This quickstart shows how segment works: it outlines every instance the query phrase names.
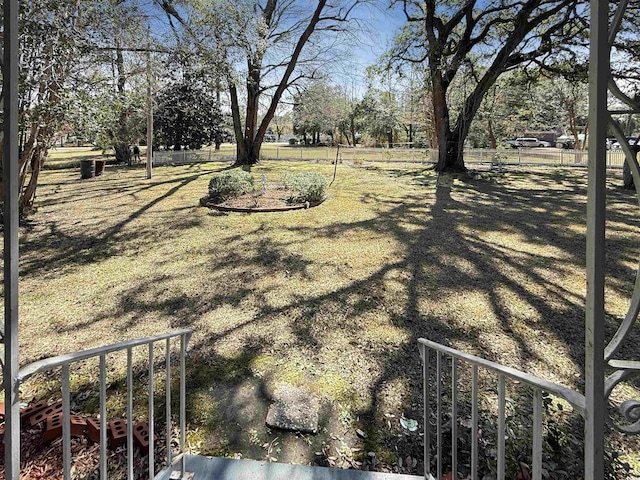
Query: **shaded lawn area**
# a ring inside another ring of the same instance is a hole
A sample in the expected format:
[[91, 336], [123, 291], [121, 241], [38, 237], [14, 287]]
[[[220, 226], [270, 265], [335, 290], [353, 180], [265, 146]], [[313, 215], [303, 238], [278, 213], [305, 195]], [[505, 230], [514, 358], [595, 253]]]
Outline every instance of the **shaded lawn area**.
[[106, 159], [113, 156], [113, 152], [105, 152], [92, 146], [70, 147], [65, 147], [53, 146], [48, 152], [44, 166], [45, 169], [58, 169], [78, 167], [81, 160], [102, 159]]
[[[21, 362], [185, 327], [194, 329], [188, 371], [189, 443], [195, 452], [263, 459], [267, 454], [285, 462], [346, 464], [372, 450], [387, 464], [407, 455], [422, 459], [418, 436], [401, 433], [398, 417], [421, 418], [421, 366], [415, 340], [424, 337], [575, 388], [583, 389], [586, 171], [580, 170], [514, 171], [477, 180], [437, 179], [433, 172], [394, 164], [359, 167], [339, 165], [338, 176], [324, 205], [310, 210], [273, 214], [219, 214], [197, 205], [219, 164], [155, 168], [153, 180], [146, 180], [142, 168], [109, 167], [102, 178], [82, 182], [76, 170], [43, 172], [35, 212], [21, 238]], [[612, 334], [615, 320], [625, 314], [637, 263], [640, 228], [634, 196], [618, 188], [621, 179], [612, 177], [609, 187], [607, 311]], [[269, 397], [280, 382], [304, 386], [321, 399], [321, 431], [316, 437], [267, 431], [264, 424]], [[269, 161], [253, 168], [254, 174], [276, 180], [289, 171], [315, 171], [331, 177], [333, 165]], [[640, 358], [640, 338], [637, 327], [620, 357]], [[26, 395], [43, 395], [51, 383], [36, 383], [24, 391]], [[74, 385], [96, 384], [97, 379], [83, 380], [80, 372]], [[143, 366], [146, 351], [135, 356]], [[368, 438], [356, 437], [356, 429], [362, 429]], [[125, 375], [120, 364], [112, 375]]]

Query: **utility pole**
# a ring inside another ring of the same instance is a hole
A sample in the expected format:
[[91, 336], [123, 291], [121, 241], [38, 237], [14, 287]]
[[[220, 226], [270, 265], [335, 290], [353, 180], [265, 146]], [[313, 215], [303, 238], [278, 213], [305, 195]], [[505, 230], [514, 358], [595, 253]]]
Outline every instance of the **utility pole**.
[[[150, 49], [148, 49], [147, 52], [147, 122], [147, 137], [146, 144], [147, 142], [146, 169], [146, 178], [151, 180], [152, 176], [153, 146], [153, 106], [151, 94], [151, 72]], [[150, 24], [147, 32], [150, 37], [151, 31]]]

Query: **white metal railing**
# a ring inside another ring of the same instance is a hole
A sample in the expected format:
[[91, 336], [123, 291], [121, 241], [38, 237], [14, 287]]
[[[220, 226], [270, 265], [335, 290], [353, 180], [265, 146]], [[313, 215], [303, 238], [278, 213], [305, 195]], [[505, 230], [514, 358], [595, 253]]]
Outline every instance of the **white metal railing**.
[[[133, 349], [137, 347], [148, 347], [148, 400], [149, 454], [148, 468], [149, 479], [155, 478], [154, 466], [155, 462], [154, 427], [155, 423], [154, 408], [155, 387], [154, 382], [154, 344], [161, 342], [165, 343], [165, 393], [166, 463], [169, 469], [174, 462], [183, 457], [185, 452], [186, 405], [185, 362], [187, 348], [192, 332], [185, 329], [164, 334], [122, 342], [45, 359], [28, 364], [19, 370], [17, 385], [21, 384], [34, 375], [58, 368], [62, 368], [62, 402], [63, 474], [65, 480], [69, 480], [71, 476], [70, 375], [70, 367], [80, 361], [99, 358], [100, 436], [100, 458], [99, 462], [100, 480], [107, 480], [107, 435], [106, 386], [106, 361], [109, 354], [126, 351], [127, 361], [127, 394], [126, 409], [127, 429], [126, 436], [127, 458], [127, 479], [134, 480], [133, 407]], [[179, 392], [179, 410], [180, 454], [173, 459], [171, 444], [172, 413], [171, 408], [171, 348], [172, 339], [180, 339], [179, 368], [180, 377]], [[141, 472], [135, 472], [138, 479]]]
[[[505, 408], [506, 404], [505, 379], [508, 378], [529, 386], [533, 389], [532, 463], [532, 480], [542, 480], [543, 428], [543, 391], [565, 400], [584, 417], [585, 399], [582, 394], [557, 384], [443, 345], [421, 338], [418, 342], [423, 365], [423, 384], [424, 462], [424, 474], [426, 479], [432, 479], [431, 462], [431, 449], [432, 433], [430, 423], [432, 418], [431, 397], [434, 397], [436, 426], [435, 430], [436, 472], [435, 479], [443, 478], [443, 396], [444, 355], [451, 360], [451, 405], [450, 409], [451, 423], [451, 478], [458, 478], [458, 431], [459, 361], [465, 362], [471, 366], [471, 459], [465, 459], [465, 464], [470, 466], [470, 480], [479, 480], [478, 445], [479, 413], [478, 409], [479, 395], [479, 369], [481, 368], [497, 376], [498, 409], [497, 414], [497, 480], [505, 480], [506, 454], [505, 444], [506, 428]], [[431, 382], [430, 372], [435, 363], [435, 389]], [[431, 352], [435, 352], [435, 362], [433, 360]]]

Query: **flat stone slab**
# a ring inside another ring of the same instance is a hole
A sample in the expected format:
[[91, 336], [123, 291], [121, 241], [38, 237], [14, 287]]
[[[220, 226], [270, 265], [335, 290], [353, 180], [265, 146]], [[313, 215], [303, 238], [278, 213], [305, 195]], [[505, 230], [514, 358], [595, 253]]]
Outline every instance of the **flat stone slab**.
[[301, 388], [288, 385], [280, 384], [276, 389], [273, 402], [270, 406], [267, 414], [266, 421], [267, 426], [277, 429], [292, 431], [298, 431], [304, 433], [317, 433], [318, 429], [318, 415], [319, 407], [317, 399], [307, 391]]

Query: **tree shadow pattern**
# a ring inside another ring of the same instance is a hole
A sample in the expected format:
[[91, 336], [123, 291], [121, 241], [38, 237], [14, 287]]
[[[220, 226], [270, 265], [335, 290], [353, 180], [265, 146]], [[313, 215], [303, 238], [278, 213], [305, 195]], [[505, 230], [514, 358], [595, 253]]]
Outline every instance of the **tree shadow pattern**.
[[[332, 464], [331, 452], [337, 451], [350, 462], [361, 460], [372, 450], [388, 465], [407, 455], [421, 459], [420, 438], [401, 429], [397, 421], [402, 415], [419, 419], [422, 406], [422, 377], [416, 339], [424, 337], [579, 389], [583, 387], [584, 326], [584, 281], [578, 272], [584, 271], [586, 175], [581, 171], [516, 171], [477, 180], [467, 179], [439, 185], [434, 173], [419, 170], [362, 168], [342, 183], [336, 182], [334, 197], [326, 203], [328, 219], [297, 221], [305, 213], [247, 221], [238, 216], [215, 216], [194, 207], [212, 170], [205, 166], [171, 171], [148, 183], [133, 181], [126, 168], [109, 180], [82, 189], [61, 173], [51, 174], [35, 232], [27, 235], [22, 244], [21, 273], [24, 281], [53, 279], [119, 256], [133, 263], [154, 247], [162, 250], [132, 285], [119, 285], [108, 308], [100, 308], [85, 317], [49, 324], [50, 335], [73, 335], [105, 324], [114, 337], [138, 336], [184, 327], [194, 329], [188, 368], [188, 412], [191, 425], [205, 432], [195, 436], [203, 453], [263, 458], [271, 455], [284, 462]], [[631, 294], [639, 224], [632, 196], [615, 186], [615, 178], [609, 186], [607, 264], [609, 270], [608, 291], [616, 301], [608, 310], [608, 335], [612, 334], [623, 311], [619, 305]], [[320, 435], [314, 436], [269, 431], [263, 423], [268, 405], [279, 382], [303, 385], [322, 400]], [[79, 204], [98, 209], [103, 202], [111, 206], [93, 217], [82, 214], [77, 226], [68, 210]], [[208, 240], [180, 245], [187, 231], [213, 229]], [[637, 358], [640, 336], [636, 330], [621, 353], [626, 358]], [[175, 255], [189, 255], [188, 268], [172, 269]], [[388, 182], [398, 182], [401, 188], [391, 191], [381, 187]], [[367, 187], [350, 191], [350, 180]], [[355, 435], [358, 428], [366, 433], [364, 439]], [[360, 454], [347, 449], [358, 446]], [[367, 209], [358, 215], [359, 204]]]

